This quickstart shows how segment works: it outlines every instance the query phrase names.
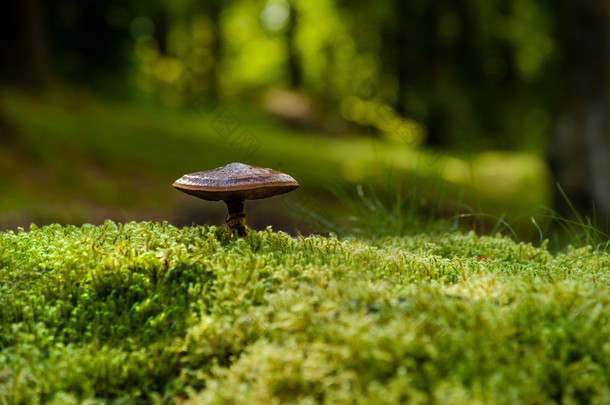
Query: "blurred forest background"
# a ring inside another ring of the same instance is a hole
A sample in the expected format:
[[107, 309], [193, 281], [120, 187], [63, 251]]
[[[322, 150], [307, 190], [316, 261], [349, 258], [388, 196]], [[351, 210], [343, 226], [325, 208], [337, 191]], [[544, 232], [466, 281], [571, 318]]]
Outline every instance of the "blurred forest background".
[[333, 220], [347, 214], [334, 194], [351, 195], [374, 212], [376, 202], [394, 207], [383, 212], [398, 218], [401, 205], [437, 215], [484, 213], [531, 226], [531, 218], [547, 206], [570, 218], [575, 211], [607, 229], [610, 204], [610, 138], [608, 124], [610, 4], [604, 0], [378, 0], [146, 0], [23, 0], [6, 3], [0, 19], [0, 229], [59, 221], [69, 223], [151, 219], [183, 224], [224, 221], [224, 204], [199, 201], [172, 190], [171, 183], [183, 174], [237, 161], [282, 170], [294, 176], [303, 187], [292, 195], [247, 203], [249, 224], [257, 229], [273, 223], [275, 229], [308, 232], [294, 214], [305, 211]]

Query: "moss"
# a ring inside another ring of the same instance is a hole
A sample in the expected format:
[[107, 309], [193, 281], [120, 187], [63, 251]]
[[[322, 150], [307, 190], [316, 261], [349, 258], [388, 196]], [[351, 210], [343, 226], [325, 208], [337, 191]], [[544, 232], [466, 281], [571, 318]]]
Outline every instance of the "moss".
[[610, 329], [609, 258], [584, 248], [560, 255], [503, 237], [480, 237], [473, 233], [429, 235], [375, 241], [315, 236], [295, 238], [269, 230], [251, 233], [245, 238], [230, 238], [221, 227], [194, 227], [179, 229], [163, 223], [107, 223], [100, 226], [65, 227], [57, 225], [0, 233], [0, 403], [77, 403], [91, 399], [121, 403], [149, 402], [250, 403], [607, 403], [610, 399]]

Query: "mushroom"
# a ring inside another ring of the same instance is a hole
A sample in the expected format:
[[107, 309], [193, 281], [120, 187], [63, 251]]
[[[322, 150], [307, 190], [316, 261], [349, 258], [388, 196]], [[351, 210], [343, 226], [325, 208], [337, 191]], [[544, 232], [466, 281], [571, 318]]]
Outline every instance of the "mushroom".
[[240, 237], [247, 234], [245, 224], [244, 201], [249, 200], [266, 198], [289, 192], [299, 187], [298, 182], [289, 175], [273, 169], [256, 167], [240, 163], [232, 163], [227, 165], [214, 169], [184, 175], [173, 183], [173, 187], [182, 192], [210, 201], [224, 201], [228, 208], [228, 214], [226, 218], [226, 223], [228, 230], [237, 232]]

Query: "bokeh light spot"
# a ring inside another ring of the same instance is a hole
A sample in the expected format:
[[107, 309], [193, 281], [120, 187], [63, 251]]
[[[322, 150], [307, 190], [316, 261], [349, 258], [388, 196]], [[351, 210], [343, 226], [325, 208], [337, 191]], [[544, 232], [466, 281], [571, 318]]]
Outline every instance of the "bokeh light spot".
[[136, 40], [152, 36], [154, 32], [154, 24], [150, 18], [142, 16], [140, 16], [133, 19], [131, 23], [130, 30], [133, 37]]
[[286, 26], [290, 15], [290, 6], [286, 0], [270, 0], [261, 13], [261, 22], [265, 28], [271, 31], [278, 31]]

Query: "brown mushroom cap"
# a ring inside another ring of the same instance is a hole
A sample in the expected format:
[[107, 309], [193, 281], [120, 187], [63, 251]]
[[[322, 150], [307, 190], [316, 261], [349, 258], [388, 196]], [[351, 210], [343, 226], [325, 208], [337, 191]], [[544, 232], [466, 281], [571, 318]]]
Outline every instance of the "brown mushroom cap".
[[299, 187], [298, 181], [288, 175], [276, 170], [247, 165], [240, 163], [232, 163], [218, 168], [184, 175], [173, 183], [173, 187], [183, 192], [206, 200], [215, 201], [221, 200], [225, 201], [268, 198], [272, 196], [289, 192]]

